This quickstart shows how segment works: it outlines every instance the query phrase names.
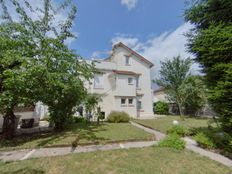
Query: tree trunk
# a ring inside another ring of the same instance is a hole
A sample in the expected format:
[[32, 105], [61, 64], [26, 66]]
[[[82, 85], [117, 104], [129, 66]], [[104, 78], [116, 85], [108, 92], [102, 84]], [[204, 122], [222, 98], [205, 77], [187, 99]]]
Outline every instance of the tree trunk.
[[181, 121], [182, 120], [186, 119], [184, 117], [182, 106], [179, 101], [178, 103], [177, 101], [177, 103], [179, 109]]
[[14, 114], [13, 109], [9, 109], [5, 115], [4, 117], [3, 128], [3, 137], [7, 139], [11, 139], [15, 136], [16, 128], [16, 116]]
[[54, 129], [55, 131], [59, 132], [64, 130], [64, 122], [56, 121], [54, 121], [55, 126]]

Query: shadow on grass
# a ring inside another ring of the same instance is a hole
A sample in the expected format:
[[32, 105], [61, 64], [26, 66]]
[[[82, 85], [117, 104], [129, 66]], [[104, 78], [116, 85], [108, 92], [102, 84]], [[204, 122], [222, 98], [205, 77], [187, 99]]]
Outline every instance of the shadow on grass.
[[[98, 125], [94, 123], [77, 123], [69, 125], [64, 131], [58, 132], [53, 132], [55, 131], [44, 133], [39, 133], [27, 135], [21, 135], [17, 136], [11, 140], [1, 140], [0, 143], [0, 148], [11, 148], [15, 149], [24, 148], [32, 148], [48, 146], [53, 145], [70, 145], [71, 147], [71, 142], [77, 139], [77, 137], [79, 141], [83, 141], [87, 143], [95, 143], [101, 141], [105, 141], [110, 140], [102, 137], [96, 136], [96, 133], [100, 131], [108, 131], [106, 130], [108, 129], [104, 128], [104, 123], [99, 125]], [[32, 143], [25, 146], [23, 145], [27, 143]]]
[[28, 167], [25, 167], [14, 171], [8, 172], [4, 172], [0, 174], [44, 174], [45, 172], [45, 171], [37, 169], [32, 169]]

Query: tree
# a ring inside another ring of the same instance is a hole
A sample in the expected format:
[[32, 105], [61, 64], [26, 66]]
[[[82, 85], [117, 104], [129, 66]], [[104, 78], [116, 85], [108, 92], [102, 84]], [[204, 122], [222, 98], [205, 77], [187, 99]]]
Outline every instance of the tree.
[[187, 77], [184, 81], [180, 87], [180, 92], [182, 97], [183, 95], [185, 98], [184, 105], [183, 103], [185, 110], [185, 114], [196, 114], [199, 110], [203, 108], [207, 102], [207, 94], [206, 96], [207, 91], [203, 81], [203, 77], [198, 75], [192, 75], [188, 77]]
[[232, 133], [232, 107], [231, 103], [232, 95], [232, 29], [232, 0], [199, 0], [191, 5], [186, 11], [185, 16], [186, 20], [195, 25], [194, 30], [187, 35], [189, 39], [188, 46], [189, 51], [195, 55], [196, 59], [203, 67], [203, 71], [205, 74], [206, 84], [209, 91], [209, 101], [218, 115], [222, 124], [222, 128], [223, 128], [225, 132]]
[[86, 111], [88, 115], [92, 115], [92, 114], [94, 113], [91, 113], [95, 111], [98, 104], [101, 100], [101, 96], [99, 94], [95, 93], [90, 93], [86, 96], [84, 104], [85, 106]]
[[163, 86], [166, 90], [167, 95], [170, 101], [177, 103], [179, 110], [181, 118], [184, 119], [183, 115], [184, 113], [183, 112], [185, 99], [186, 97], [182, 95], [180, 87], [184, 83], [185, 79], [189, 76], [189, 71], [191, 64], [191, 59], [189, 58], [185, 59], [181, 59], [180, 56], [176, 56], [178, 57], [174, 57], [172, 60], [168, 60], [165, 62], [161, 62], [160, 78], [156, 80], [156, 83], [161, 86]]
[[[88, 64], [64, 43], [69, 38], [76, 37], [72, 34], [71, 30], [77, 9], [75, 5], [72, 5], [71, 0], [66, 0], [57, 7], [49, 0], [43, 0], [43, 8], [37, 7], [33, 8], [33, 4], [27, 0], [22, 1], [24, 7], [16, 0], [10, 0], [9, 2], [15, 7], [16, 11], [20, 18], [18, 22], [23, 29], [27, 39], [22, 40], [23, 45], [18, 52], [28, 55], [32, 70], [32, 72], [26, 65], [22, 68], [25, 72], [26, 81], [23, 83], [32, 83], [31, 89], [33, 89], [31, 93], [23, 86], [18, 85], [23, 84], [16, 81], [8, 85], [14, 86], [13, 85], [17, 86], [27, 94], [25, 98], [28, 100], [41, 101], [45, 104], [48, 105], [50, 114], [55, 124], [55, 128], [59, 130], [63, 129], [65, 123], [68, 118], [74, 111], [74, 107], [82, 101], [86, 93], [83, 81], [88, 80], [92, 77], [92, 72], [93, 66]], [[10, 24], [15, 23], [8, 10], [4, 0], [0, 1], [4, 13], [3, 16], [5, 23]], [[64, 9], [69, 10], [66, 21], [59, 21], [58, 26], [54, 26], [55, 16], [58, 13]], [[5, 55], [2, 56], [6, 57], [6, 61], [13, 59], [16, 55], [11, 54], [7, 56]], [[31, 19], [32, 14], [37, 15], [37, 19]], [[33, 46], [28, 49], [27, 43]], [[12, 38], [13, 44], [16, 39]], [[24, 75], [20, 71], [19, 75]], [[13, 107], [11, 107], [11, 112], [13, 112]], [[16, 105], [18, 102], [12, 102]], [[6, 112], [2, 113], [7, 116]], [[33, 78], [33, 81], [28, 79]], [[33, 73], [34, 71], [40, 73]]]
[[30, 61], [30, 57], [33, 52], [33, 45], [29, 41], [30, 39], [21, 25], [17, 23], [9, 23], [7, 24], [1, 24], [0, 29], [0, 84], [0, 113], [3, 113], [4, 117], [3, 130], [4, 136], [7, 138], [12, 138], [15, 131], [16, 117], [14, 114], [14, 108], [19, 104], [30, 104], [34, 102], [31, 97], [27, 97], [34, 94], [33, 89], [34, 91], [35, 81], [33, 76], [38, 75], [40, 68], [33, 66], [33, 61]]

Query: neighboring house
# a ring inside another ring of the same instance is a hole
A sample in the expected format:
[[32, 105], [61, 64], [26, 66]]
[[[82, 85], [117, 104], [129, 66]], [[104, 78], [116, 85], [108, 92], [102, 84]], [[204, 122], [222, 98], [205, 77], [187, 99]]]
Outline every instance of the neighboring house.
[[160, 101], [164, 102], [169, 103], [168, 98], [167, 100], [167, 95], [165, 93], [165, 88], [163, 87], [161, 87], [153, 91], [153, 102], [155, 102], [155, 103], [159, 101]]
[[151, 85], [151, 79], [150, 72], [153, 65], [152, 63], [122, 43], [119, 43], [115, 45], [114, 44], [111, 56], [104, 60], [96, 60], [95, 63], [96, 67], [99, 71], [99, 73], [95, 74], [91, 84], [87, 87], [89, 92], [101, 94], [102, 98], [102, 102], [100, 102], [101, 111], [104, 112], [106, 117], [112, 111], [124, 111], [128, 113], [131, 117], [138, 118], [153, 117], [153, 99]]
[[[165, 102], [168, 103], [169, 107], [169, 113], [176, 115], [179, 115], [179, 110], [176, 103], [174, 102], [170, 102], [167, 97], [167, 94], [165, 92], [165, 88], [163, 87], [161, 87], [153, 91], [153, 102], [155, 103], [159, 101]], [[204, 116], [213, 117], [211, 116], [216, 116], [216, 114], [213, 110], [211, 106], [208, 104], [206, 104], [202, 109], [195, 113], [188, 112], [184, 113], [187, 115]]]
[[169, 107], [169, 113], [172, 114], [179, 114], [178, 108], [176, 104], [177, 103], [171, 102], [169, 101], [167, 97], [167, 94], [165, 92], [165, 88], [163, 87], [161, 87], [153, 91], [153, 102], [155, 103], [159, 101], [161, 101], [167, 103], [168, 103]]

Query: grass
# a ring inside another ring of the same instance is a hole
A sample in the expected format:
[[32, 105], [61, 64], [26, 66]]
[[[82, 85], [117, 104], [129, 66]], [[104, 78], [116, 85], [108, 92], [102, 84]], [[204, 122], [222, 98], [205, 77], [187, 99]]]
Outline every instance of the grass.
[[60, 146], [64, 145], [71, 146], [72, 142], [77, 138], [79, 138], [79, 144], [98, 143], [103, 144], [109, 142], [115, 141], [146, 140], [151, 140], [155, 136], [133, 126], [129, 123], [116, 123], [118, 124], [110, 123], [103, 123], [98, 126], [94, 123], [77, 123], [69, 126], [69, 128], [62, 132], [56, 132], [58, 133], [53, 132], [40, 134], [27, 135], [17, 137], [12, 140], [8, 141], [0, 141], [0, 150], [10, 150], [15, 149], [32, 148], [36, 148], [48, 146]]
[[189, 129], [193, 128], [197, 128], [206, 127], [208, 126], [208, 122], [210, 119], [205, 118], [187, 117], [186, 117], [184, 121], [181, 120], [179, 116], [165, 116], [167, 117], [163, 117], [155, 119], [139, 120], [135, 120], [135, 122], [145, 125], [160, 131], [164, 133], [166, 133], [169, 128], [170, 130], [170, 126], [171, 128], [173, 124], [172, 125], [173, 120], [178, 120], [180, 124], [184, 126]]
[[119, 174], [123, 173], [132, 174], [139, 174], [143, 173], [150, 174], [186, 174], [184, 173], [193, 174], [229, 174], [232, 168], [228, 168], [216, 162], [187, 150], [181, 151], [176, 151], [168, 148], [152, 147], [147, 148], [123, 150], [101, 151], [84, 153], [53, 157], [49, 157], [8, 163], [0, 163], [0, 168], [1, 174], [13, 173], [22, 174], [43, 174], [47, 173], [52, 174], [60, 174], [64, 173], [73, 174], [93, 174], [97, 173], [106, 174]]

